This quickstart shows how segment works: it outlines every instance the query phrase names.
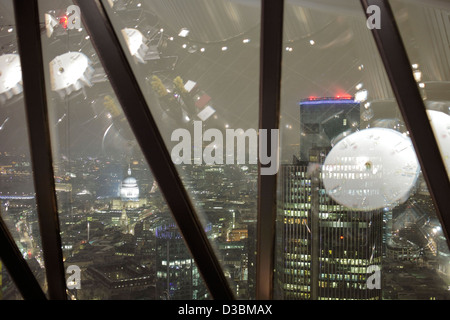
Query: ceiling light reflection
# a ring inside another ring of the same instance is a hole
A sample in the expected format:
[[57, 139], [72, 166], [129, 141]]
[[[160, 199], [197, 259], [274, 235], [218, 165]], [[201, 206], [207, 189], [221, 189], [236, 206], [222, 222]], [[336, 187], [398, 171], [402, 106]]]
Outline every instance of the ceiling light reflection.
[[189, 35], [189, 30], [186, 28], [182, 28], [179, 33], [178, 35], [181, 37], [187, 37], [188, 33]]

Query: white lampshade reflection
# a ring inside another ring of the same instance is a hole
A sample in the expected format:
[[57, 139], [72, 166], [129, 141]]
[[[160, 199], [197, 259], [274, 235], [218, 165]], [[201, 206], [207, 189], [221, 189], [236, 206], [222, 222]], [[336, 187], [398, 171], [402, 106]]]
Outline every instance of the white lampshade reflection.
[[356, 132], [338, 142], [332, 149], [325, 160], [322, 170], [323, 183], [328, 195], [338, 203], [352, 209], [366, 211], [394, 206], [405, 201], [408, 197], [417, 180], [420, 170], [419, 164], [410, 138], [392, 129], [380, 128], [372, 128]]
[[354, 100], [359, 102], [363, 102], [367, 100], [368, 95], [368, 91], [365, 89], [361, 90], [358, 90], [360, 91], [356, 92]]
[[91, 80], [94, 70], [91, 65], [91, 62], [87, 56], [80, 52], [68, 52], [54, 58], [49, 65], [50, 69], [51, 83], [52, 90], [58, 92], [62, 98], [70, 94], [75, 91], [82, 89], [85, 85], [92, 86]]
[[45, 16], [45, 21], [46, 33], [47, 37], [51, 37], [53, 33], [54, 29], [54, 27], [58, 25], [58, 23], [57, 19], [48, 13], [45, 13], [44, 18]]
[[450, 116], [443, 112], [432, 110], [427, 110], [428, 117], [440, 149], [441, 154], [448, 173], [450, 172]]
[[20, 58], [18, 54], [4, 54], [0, 56], [0, 104], [4, 103], [9, 99], [23, 91], [22, 82], [22, 76]]
[[130, 53], [137, 61], [141, 63], [145, 63], [145, 57], [149, 49], [145, 42], [148, 41], [139, 30], [131, 28], [122, 28], [122, 33], [129, 49]]

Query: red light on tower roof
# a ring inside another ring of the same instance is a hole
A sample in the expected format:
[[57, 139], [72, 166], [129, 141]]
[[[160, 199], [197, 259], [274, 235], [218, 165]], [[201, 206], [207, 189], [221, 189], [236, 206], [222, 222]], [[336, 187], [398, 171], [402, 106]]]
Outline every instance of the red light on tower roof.
[[345, 93], [344, 94], [340, 94], [335, 96], [336, 99], [350, 99], [354, 98], [349, 94]]
[[61, 17], [59, 23], [64, 27], [62, 28], [66, 29], [68, 24], [68, 19], [67, 15], [65, 15]]

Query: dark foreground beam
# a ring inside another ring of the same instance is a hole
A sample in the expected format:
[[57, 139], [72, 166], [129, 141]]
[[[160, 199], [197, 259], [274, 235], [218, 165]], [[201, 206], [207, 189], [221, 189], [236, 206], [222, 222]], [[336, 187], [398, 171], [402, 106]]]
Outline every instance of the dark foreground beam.
[[[268, 137], [267, 148], [269, 154], [279, 153], [279, 144], [274, 150], [272, 147], [270, 130], [279, 129], [280, 104], [281, 61], [282, 57], [283, 24], [284, 0], [262, 0], [261, 15], [261, 37], [260, 60], [260, 94], [259, 129], [267, 129]], [[257, 235], [256, 299], [264, 300], [273, 299], [274, 258], [275, 248], [276, 205], [277, 174], [261, 174], [264, 167], [259, 161], [258, 214]]]
[[37, 0], [14, 0], [14, 6], [23, 82], [25, 105], [29, 135], [30, 147], [37, 207], [45, 267], [49, 298], [61, 300], [67, 299], [64, 267], [63, 262], [54, 178], [50, 132], [49, 126], [41, 43], [40, 25]]
[[8, 229], [2, 218], [0, 218], [0, 257], [1, 261], [8, 271], [8, 272], [22, 296], [26, 300], [45, 300], [46, 297], [40, 286], [22, 255]]

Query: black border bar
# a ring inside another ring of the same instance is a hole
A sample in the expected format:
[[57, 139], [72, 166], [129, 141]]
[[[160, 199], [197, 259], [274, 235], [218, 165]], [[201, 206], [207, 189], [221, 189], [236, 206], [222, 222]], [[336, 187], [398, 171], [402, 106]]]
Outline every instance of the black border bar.
[[423, 99], [413, 75], [412, 68], [390, 5], [387, 0], [361, 0], [364, 11], [368, 17], [367, 8], [372, 5], [379, 6], [381, 13], [381, 29], [371, 29], [380, 54], [405, 123], [409, 131], [424, 177], [426, 181], [445, 235], [450, 247], [450, 183], [446, 169], [427, 114]]
[[48, 286], [48, 294], [50, 299], [57, 300], [67, 300], [65, 277], [58, 216], [52, 161], [51, 142], [48, 120], [48, 115], [45, 86], [45, 80], [42, 55], [39, 14], [37, 0], [14, 0], [14, 7], [17, 31], [17, 37], [21, 63], [24, 92], [25, 107], [26, 111], [32, 164], [41, 238]]
[[96, 49], [107, 75], [144, 155], [173, 214], [174, 218], [208, 288], [213, 299], [222, 300], [234, 299], [233, 294], [225, 277], [222, 269], [187, 193], [177, 171], [144, 97], [124, 51], [100, 0], [85, 1], [81, 0], [73, 1], [80, 7], [82, 19]]
[[[280, 103], [281, 69], [283, 33], [284, 0], [261, 0], [261, 17], [260, 75], [259, 128], [268, 130], [267, 147], [268, 153], [278, 153], [278, 150], [271, 150], [270, 130], [279, 128]], [[271, 175], [261, 175], [261, 163], [259, 162], [258, 202], [256, 276], [256, 299], [261, 300], [273, 299], [274, 264], [277, 197], [277, 174]]]
[[8, 228], [1, 217], [0, 219], [0, 254], [1, 262], [5, 266], [19, 291], [24, 299], [29, 300], [45, 300], [47, 299], [45, 295], [20, 251], [16, 245], [14, 240], [10, 233]]

